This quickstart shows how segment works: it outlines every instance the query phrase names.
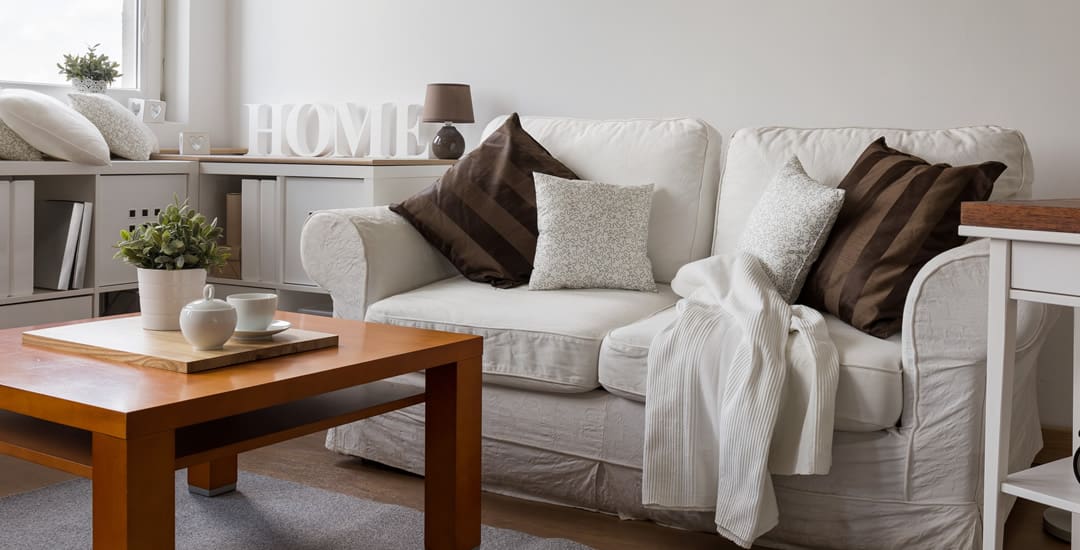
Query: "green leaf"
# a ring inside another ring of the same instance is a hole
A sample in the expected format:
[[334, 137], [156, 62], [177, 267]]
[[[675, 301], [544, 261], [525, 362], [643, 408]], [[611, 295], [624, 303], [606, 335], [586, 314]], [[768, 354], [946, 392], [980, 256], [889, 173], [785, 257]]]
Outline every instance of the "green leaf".
[[219, 267], [224, 265], [229, 255], [228, 248], [217, 245], [223, 232], [215, 219], [208, 223], [206, 217], [190, 208], [189, 203], [174, 196], [173, 203], [161, 208], [157, 222], [149, 222], [138, 226], [133, 230], [121, 230], [121, 240], [114, 245], [118, 250], [113, 257], [135, 266], [156, 269], [187, 269], [201, 267]]

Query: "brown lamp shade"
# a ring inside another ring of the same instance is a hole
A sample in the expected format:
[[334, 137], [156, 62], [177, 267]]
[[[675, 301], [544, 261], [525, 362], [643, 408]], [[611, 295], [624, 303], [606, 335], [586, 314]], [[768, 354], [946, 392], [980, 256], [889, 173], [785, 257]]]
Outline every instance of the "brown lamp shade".
[[449, 122], [456, 123], [474, 123], [474, 118], [470, 87], [466, 84], [444, 83], [433, 83], [427, 85], [422, 117], [422, 122], [437, 123]]

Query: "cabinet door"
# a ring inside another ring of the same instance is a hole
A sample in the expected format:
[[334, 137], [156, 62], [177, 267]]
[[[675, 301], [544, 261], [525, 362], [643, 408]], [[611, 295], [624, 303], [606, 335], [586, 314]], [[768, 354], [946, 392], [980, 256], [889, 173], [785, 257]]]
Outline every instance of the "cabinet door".
[[88, 295], [61, 299], [36, 301], [0, 306], [0, 329], [20, 327], [47, 323], [85, 319], [93, 317], [93, 297]]
[[120, 230], [157, 219], [157, 211], [173, 201], [174, 196], [183, 200], [187, 195], [187, 175], [111, 175], [97, 177], [96, 203], [93, 208], [93, 245], [92, 264], [87, 266], [88, 273], [94, 273], [93, 286], [103, 286], [136, 282], [136, 271], [132, 266], [113, 259], [115, 251], [113, 247], [120, 237]]
[[330, 209], [372, 206], [372, 186], [370, 180], [362, 179], [292, 178], [285, 179], [284, 270], [284, 283], [315, 286], [302, 267], [300, 252], [300, 237], [303, 226], [307, 219], [314, 211]]

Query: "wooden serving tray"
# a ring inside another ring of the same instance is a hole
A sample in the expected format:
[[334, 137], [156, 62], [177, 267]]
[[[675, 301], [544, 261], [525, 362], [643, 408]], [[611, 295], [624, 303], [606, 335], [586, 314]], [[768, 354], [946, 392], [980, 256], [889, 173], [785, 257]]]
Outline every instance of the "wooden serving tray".
[[184, 373], [194, 373], [247, 362], [290, 354], [338, 346], [338, 335], [292, 328], [276, 335], [269, 341], [242, 342], [235, 340], [227, 341], [223, 350], [195, 351], [179, 331], [157, 331], [143, 330], [138, 316], [88, 322], [29, 331], [22, 333], [22, 344], [29, 345], [111, 361]]

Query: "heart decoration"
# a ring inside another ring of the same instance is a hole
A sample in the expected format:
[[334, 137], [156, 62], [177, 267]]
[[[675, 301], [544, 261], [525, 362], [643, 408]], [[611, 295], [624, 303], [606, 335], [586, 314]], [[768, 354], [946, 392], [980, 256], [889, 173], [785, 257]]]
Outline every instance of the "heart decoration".
[[162, 105], [158, 103], [153, 103], [150, 108], [150, 115], [151, 119], [156, 121], [160, 119], [162, 114]]
[[143, 106], [141, 103], [135, 103], [131, 106], [132, 110], [136, 117], [140, 117], [141, 119], [141, 114]]
[[207, 138], [204, 136], [198, 136], [191, 138], [190, 143], [192, 150], [197, 153], [203, 151], [207, 144]]

